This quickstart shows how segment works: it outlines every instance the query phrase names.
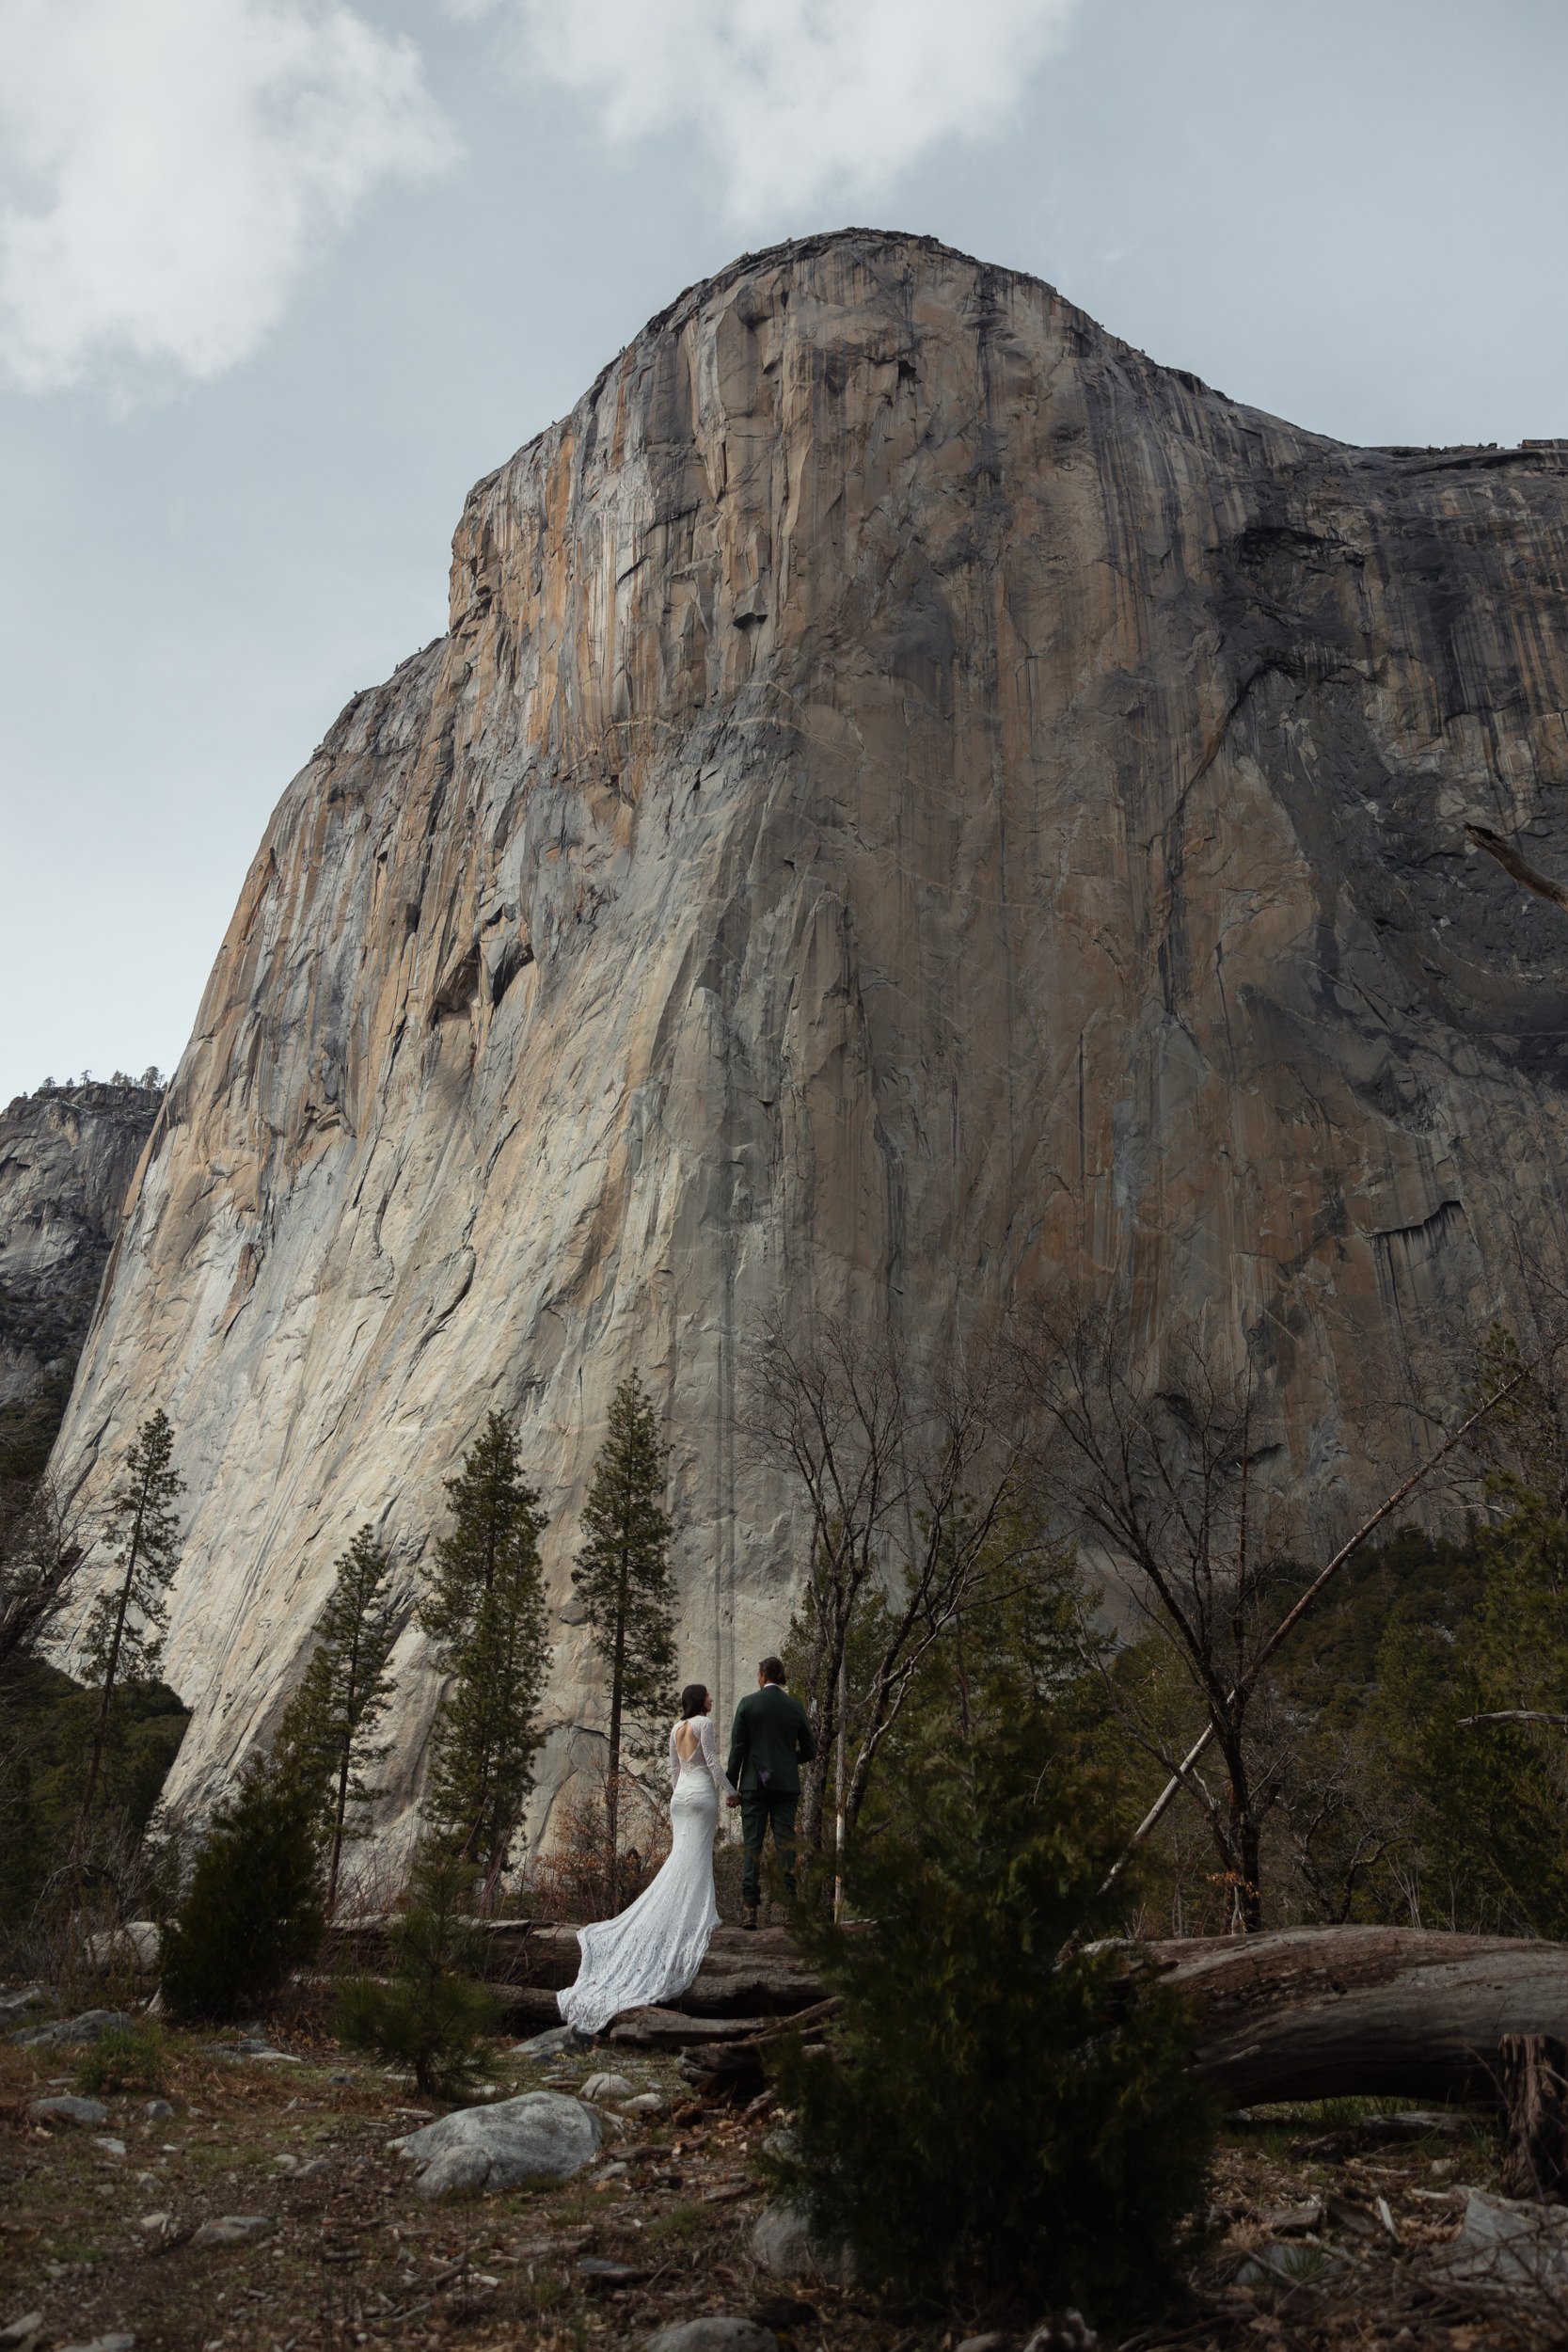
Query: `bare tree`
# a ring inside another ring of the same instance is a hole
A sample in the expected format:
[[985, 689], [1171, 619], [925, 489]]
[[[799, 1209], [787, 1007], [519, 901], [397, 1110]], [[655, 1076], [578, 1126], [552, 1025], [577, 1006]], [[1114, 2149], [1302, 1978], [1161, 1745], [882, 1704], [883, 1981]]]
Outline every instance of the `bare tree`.
[[[822, 1845], [830, 1773], [833, 1776], [839, 1841], [853, 1831], [879, 1753], [934, 1643], [1006, 1578], [1009, 1549], [1008, 1518], [1019, 1500], [1016, 1451], [1006, 1428], [1006, 1384], [996, 1349], [984, 1343], [955, 1350], [937, 1367], [919, 1367], [895, 1339], [870, 1339], [842, 1317], [820, 1317], [807, 1336], [775, 1315], [756, 1334], [743, 1436], [754, 1458], [784, 1470], [806, 1504], [810, 1549], [800, 1612], [807, 1649], [801, 1695], [818, 1741], [802, 1793], [801, 1836], [813, 1849]], [[857, 1704], [850, 1709], [850, 1647], [857, 1647]]]

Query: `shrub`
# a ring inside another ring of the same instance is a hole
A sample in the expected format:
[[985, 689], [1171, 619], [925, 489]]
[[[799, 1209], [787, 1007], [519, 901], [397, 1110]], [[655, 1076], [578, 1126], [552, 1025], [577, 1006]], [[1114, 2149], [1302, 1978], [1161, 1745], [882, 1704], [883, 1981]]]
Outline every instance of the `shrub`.
[[1079, 2305], [1114, 2323], [1157, 2297], [1175, 2279], [1203, 2192], [1213, 2123], [1210, 2100], [1189, 2072], [1185, 2014], [1164, 1988], [1129, 1991], [1128, 1950], [1085, 1951], [1075, 1939], [1115, 1928], [1114, 1913], [1098, 1892], [1118, 1847], [1103, 1795], [1044, 1712], [1032, 1708], [971, 1744], [950, 1740], [940, 1769], [918, 1772], [884, 1830], [850, 1843], [846, 1891], [865, 1924], [845, 1930], [801, 1905], [797, 1929], [841, 2004], [826, 2058], [798, 2048], [781, 2063], [781, 2090], [797, 2116], [794, 2153], [771, 2160], [771, 2177], [827, 2243], [850, 2246], [863, 2279], [908, 2293]]
[[233, 1797], [216, 1809], [195, 1860], [188, 1888], [164, 1935], [163, 1989], [166, 2005], [175, 2018], [232, 2019], [280, 1989], [292, 1972], [318, 1956], [325, 1931], [320, 1812], [315, 1791], [298, 1776], [262, 1763], [247, 1771]]
[[339, 1997], [336, 2027], [342, 2042], [412, 2069], [421, 2093], [455, 2099], [473, 2087], [481, 2042], [499, 2024], [497, 2003], [470, 1975], [483, 1964], [482, 1939], [467, 1911], [473, 1897], [474, 1866], [430, 1841], [416, 1854], [405, 1908], [390, 1935], [391, 1981], [361, 1977], [345, 1981]]
[[138, 2090], [156, 2093], [164, 2088], [166, 2065], [166, 2050], [163, 2035], [154, 2023], [143, 2023], [132, 2026], [109, 2029], [87, 2051], [76, 2072], [77, 2091], [87, 2095]]

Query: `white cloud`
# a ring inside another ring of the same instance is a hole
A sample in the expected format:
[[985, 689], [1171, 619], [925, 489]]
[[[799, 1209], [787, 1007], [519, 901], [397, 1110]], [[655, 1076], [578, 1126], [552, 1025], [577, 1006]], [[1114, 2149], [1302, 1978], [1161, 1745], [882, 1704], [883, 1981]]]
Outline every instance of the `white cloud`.
[[209, 379], [248, 356], [277, 322], [311, 255], [382, 181], [431, 175], [452, 160], [456, 143], [425, 87], [420, 56], [411, 43], [376, 30], [342, 0], [0, 0], [0, 351], [11, 379], [28, 390], [46, 391], [130, 360]]
[[[1026, 77], [1057, 46], [1079, 0], [516, 0], [531, 63], [591, 104], [610, 136], [626, 141], [653, 129], [695, 131], [719, 167], [726, 208], [739, 221], [762, 220], [777, 209], [832, 197], [874, 198], [930, 146], [948, 137], [987, 137], [1006, 125]], [[465, 14], [478, 13], [477, 0], [457, 0]]]

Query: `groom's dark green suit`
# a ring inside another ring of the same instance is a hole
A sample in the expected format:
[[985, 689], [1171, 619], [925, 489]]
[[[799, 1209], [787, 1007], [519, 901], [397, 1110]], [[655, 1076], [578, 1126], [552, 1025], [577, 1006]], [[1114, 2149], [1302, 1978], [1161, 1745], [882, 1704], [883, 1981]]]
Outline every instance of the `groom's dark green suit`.
[[760, 1862], [768, 1830], [771, 1826], [786, 1889], [795, 1893], [794, 1844], [800, 1763], [810, 1761], [817, 1752], [805, 1708], [778, 1683], [768, 1683], [740, 1701], [736, 1710], [727, 1768], [728, 1777], [739, 1794], [744, 1848], [742, 1894], [746, 1907], [754, 1911], [760, 1900]]

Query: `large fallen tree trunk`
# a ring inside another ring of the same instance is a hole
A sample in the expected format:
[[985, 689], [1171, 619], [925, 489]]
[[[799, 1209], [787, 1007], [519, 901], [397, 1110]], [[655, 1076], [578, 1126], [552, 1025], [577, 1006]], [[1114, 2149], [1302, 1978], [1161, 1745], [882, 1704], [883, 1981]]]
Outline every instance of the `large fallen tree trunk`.
[[1243, 1937], [1169, 1942], [1146, 1947], [1157, 1976], [1186, 1993], [1194, 2010], [1198, 2066], [1231, 2106], [1353, 2094], [1496, 2101], [1501, 2092], [1503, 2040], [1509, 2037], [1568, 2034], [1568, 1945], [1377, 1927], [1295, 1929]]
[[[1500, 2103], [1505, 2086], [1504, 2042], [1568, 2033], [1568, 1945], [1370, 1927], [1293, 1929], [1254, 1936], [1175, 1941], [1142, 1947], [1141, 1966], [1188, 1995], [1194, 2020], [1196, 2066], [1230, 2106], [1353, 2094]], [[753, 2034], [705, 2049], [665, 2012], [647, 2028], [649, 2039], [688, 2049], [687, 2071], [724, 2096], [751, 2096], [763, 2086], [770, 2049], [791, 2020], [759, 2021]], [[633, 2020], [625, 2039], [637, 2040], [643, 2029]], [[826, 2006], [809, 2020], [819, 2032]]]

